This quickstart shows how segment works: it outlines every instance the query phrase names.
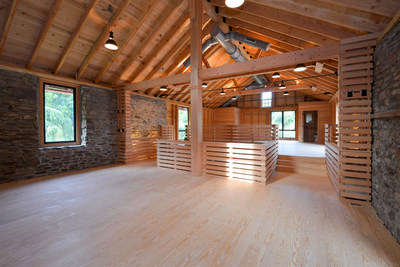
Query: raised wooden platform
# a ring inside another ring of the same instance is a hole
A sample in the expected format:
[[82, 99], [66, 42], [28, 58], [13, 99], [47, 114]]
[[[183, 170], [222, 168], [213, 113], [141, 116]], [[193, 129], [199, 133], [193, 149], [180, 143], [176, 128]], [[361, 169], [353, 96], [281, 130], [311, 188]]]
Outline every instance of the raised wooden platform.
[[0, 266], [184, 266], [371, 266], [400, 266], [400, 247], [390, 235], [375, 215], [371, 207], [351, 207], [338, 200], [327, 177], [284, 173], [275, 174], [267, 184], [253, 183], [209, 177], [192, 177], [188, 173], [156, 168], [154, 163], [140, 163], [140, 164], [100, 169], [33, 183], [0, 186]]

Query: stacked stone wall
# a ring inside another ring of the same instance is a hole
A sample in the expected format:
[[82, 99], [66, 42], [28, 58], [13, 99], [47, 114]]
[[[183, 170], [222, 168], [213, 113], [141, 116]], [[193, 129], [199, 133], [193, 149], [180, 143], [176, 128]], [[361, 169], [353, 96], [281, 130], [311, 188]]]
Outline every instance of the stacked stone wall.
[[54, 147], [40, 147], [39, 131], [40, 127], [39, 116], [39, 78], [33, 75], [0, 70], [0, 183], [4, 183], [76, 170], [113, 164], [117, 162], [116, 94], [110, 90], [86, 86], [80, 86], [80, 107], [82, 144], [76, 146]]
[[[388, 229], [400, 244], [400, 117], [390, 117], [373, 120], [373, 143], [372, 166], [372, 204], [381, 220]], [[397, 110], [400, 110], [400, 22], [382, 39], [382, 41], [377, 45], [374, 56], [375, 70], [374, 77], [373, 100], [373, 113], [380, 113]]]

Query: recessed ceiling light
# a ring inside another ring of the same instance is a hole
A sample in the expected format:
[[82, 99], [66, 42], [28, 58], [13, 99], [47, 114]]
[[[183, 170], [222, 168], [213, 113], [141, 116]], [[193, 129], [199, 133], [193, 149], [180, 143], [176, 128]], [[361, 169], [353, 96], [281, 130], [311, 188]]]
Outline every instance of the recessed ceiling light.
[[241, 6], [244, 2], [244, 0], [225, 0], [225, 5], [230, 8], [236, 8]]

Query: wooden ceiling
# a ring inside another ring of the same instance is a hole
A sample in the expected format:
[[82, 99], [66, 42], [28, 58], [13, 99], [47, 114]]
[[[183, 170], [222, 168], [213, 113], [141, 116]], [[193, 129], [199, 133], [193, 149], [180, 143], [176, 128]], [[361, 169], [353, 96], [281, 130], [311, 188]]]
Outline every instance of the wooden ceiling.
[[[123, 83], [132, 83], [191, 71], [181, 64], [190, 56], [188, 0], [0, 0], [0, 65], [5, 66], [16, 66], [62, 76], [66, 76], [85, 82], [89, 82], [110, 87]], [[232, 30], [272, 43], [270, 49], [266, 52], [246, 45], [242, 50], [254, 59], [319, 46], [336, 43], [341, 39], [367, 33], [383, 31], [400, 8], [400, 2], [396, 0], [247, 0], [243, 6], [237, 9], [230, 9], [224, 6], [224, 0], [204, 0], [203, 33], [203, 42], [208, 38], [211, 27], [223, 19], [225, 27], [229, 26]], [[291, 87], [301, 93], [311, 95], [324, 100], [330, 99], [337, 90], [337, 77], [333, 75], [337, 70], [337, 57], [321, 61], [324, 65], [321, 74], [315, 71], [315, 62], [305, 62], [309, 67], [305, 72], [296, 73], [291, 69], [295, 66], [274, 70], [281, 73], [279, 80], [298, 80], [298, 84]], [[219, 96], [221, 88], [246, 86], [254, 81], [249, 77], [210, 82], [203, 95], [206, 107], [217, 107], [231, 98], [233, 94], [241, 94], [240, 90], [228, 89], [226, 96]], [[143, 89], [140, 93], [182, 102], [190, 103], [190, 96], [187, 85], [180, 86], [168, 85], [168, 92], [160, 92], [158, 88]], [[221, 46], [215, 45], [203, 54], [203, 68], [220, 66], [234, 62]], [[106, 50], [103, 45], [107, 39], [110, 27], [120, 48], [116, 51]], [[114, 10], [110, 25], [108, 24], [110, 13], [106, 10], [110, 4]], [[325, 77], [302, 79], [318, 75], [330, 75]], [[267, 78], [272, 81], [272, 73], [266, 73]], [[249, 90], [245, 94], [257, 93]], [[310, 88], [316, 86], [316, 91]]]

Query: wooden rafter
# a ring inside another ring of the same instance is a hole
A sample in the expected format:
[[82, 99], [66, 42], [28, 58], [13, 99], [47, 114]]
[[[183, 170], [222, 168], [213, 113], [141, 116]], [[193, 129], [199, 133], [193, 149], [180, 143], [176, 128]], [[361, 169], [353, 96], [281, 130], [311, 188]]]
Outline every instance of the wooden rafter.
[[214, 7], [206, 0], [201, 0], [203, 1], [203, 5], [205, 8], [208, 15], [223, 32], [225, 33], [229, 32], [229, 27], [223, 22], [221, 17], [217, 14], [216, 13]]
[[127, 35], [127, 38], [121, 42], [120, 42], [119, 46], [120, 46], [118, 50], [113, 52], [113, 53], [107, 61], [101, 70], [97, 75], [95, 79], [95, 83], [98, 83], [109, 69], [116, 59], [135, 35], [139, 29], [150, 15], [153, 11], [157, 4], [160, 0], [148, 0], [147, 3], [146, 8], [142, 11], [141, 15], [136, 22], [130, 29]]
[[14, 0], [10, 1], [8, 12], [8, 16], [4, 22], [0, 34], [0, 55], [2, 54], [7, 37], [8, 33], [10, 28], [17, 9], [19, 2], [19, 0]]
[[[342, 28], [342, 27], [335, 26], [315, 19], [302, 16], [295, 15], [292, 13], [277, 9], [272, 7], [268, 7], [249, 2], [248, 2], [239, 10], [247, 13], [266, 18], [281, 23], [292, 26], [296, 28], [300, 28], [306, 31], [312, 32], [318, 34], [331, 38], [337, 39], [337, 40], [356, 36], [356, 33]], [[211, 0], [211, 4], [222, 7], [224, 6], [224, 0]], [[239, 11], [231, 10], [231, 14], [234, 14]]]
[[65, 61], [73, 46], [77, 40], [91, 13], [97, 4], [98, 4], [99, 0], [91, 0], [87, 6], [78, 23], [75, 29], [71, 35], [60, 56], [59, 57], [55, 66], [53, 69], [53, 73], [56, 74], [58, 73], [65, 62]]
[[95, 42], [89, 52], [84, 59], [77, 71], [77, 79], [80, 79], [83, 73], [84, 73], [93, 57], [95, 56], [99, 49], [103, 47], [109, 35], [108, 27], [112, 29], [113, 25], [115, 25], [119, 19], [125, 12], [128, 7], [131, 0], [123, 0], [121, 4], [118, 7], [118, 8], [111, 19], [111, 20], [106, 26], [107, 29], [104, 29], [100, 36]]
[[371, 20], [365, 17], [355, 16], [357, 15], [348, 14], [348, 9], [344, 8], [341, 9], [337, 7], [333, 10], [319, 7], [315, 5], [310, 4], [311, 1], [303, 0], [288, 0], [284, 1], [276, 0], [249, 0], [249, 2], [252, 2], [269, 7], [271, 7], [293, 13], [300, 16], [304, 16], [317, 19], [323, 21], [342, 27], [359, 31], [359, 33], [374, 32], [379, 32], [383, 30], [385, 26], [380, 23], [376, 23], [376, 21]]
[[[162, 13], [161, 18], [158, 18], [156, 22], [152, 27], [152, 32], [145, 37], [140, 43], [136, 44], [135, 49], [129, 54], [133, 55], [127, 62], [123, 64], [124, 67], [119, 73], [113, 80], [112, 84], [117, 84], [121, 80], [125, 73], [129, 71], [131, 67], [139, 57], [142, 52], [146, 49], [151, 42], [157, 35], [160, 30], [167, 22], [170, 17], [174, 15], [179, 6], [182, 2], [182, 0], [173, 0], [166, 8]], [[128, 83], [129, 81], [131, 79], [128, 79]]]
[[[169, 42], [177, 32], [182, 31], [182, 27], [187, 28], [188, 28], [189, 25], [185, 23], [188, 19], [188, 14], [185, 12], [174, 24], [169, 30], [167, 34], [163, 36], [163, 38], [162, 39], [158, 41], [157, 45], [153, 48], [153, 50], [142, 62], [135, 70], [130, 76], [127, 82], [130, 83], [134, 81], [138, 76], [152, 64], [154, 60], [156, 60], [159, 53], [165, 46], [169, 44], [174, 48], [175, 47], [171, 44]], [[153, 73], [151, 72], [143, 79], [146, 80], [152, 77]], [[155, 70], [153, 71], [158, 71], [159, 69]]]
[[32, 51], [29, 62], [28, 61], [27, 68], [31, 69], [34, 62], [35, 61], [40, 49], [43, 42], [47, 34], [61, 4], [62, 0], [56, 0], [51, 8], [47, 17], [43, 24], [35, 44]]

